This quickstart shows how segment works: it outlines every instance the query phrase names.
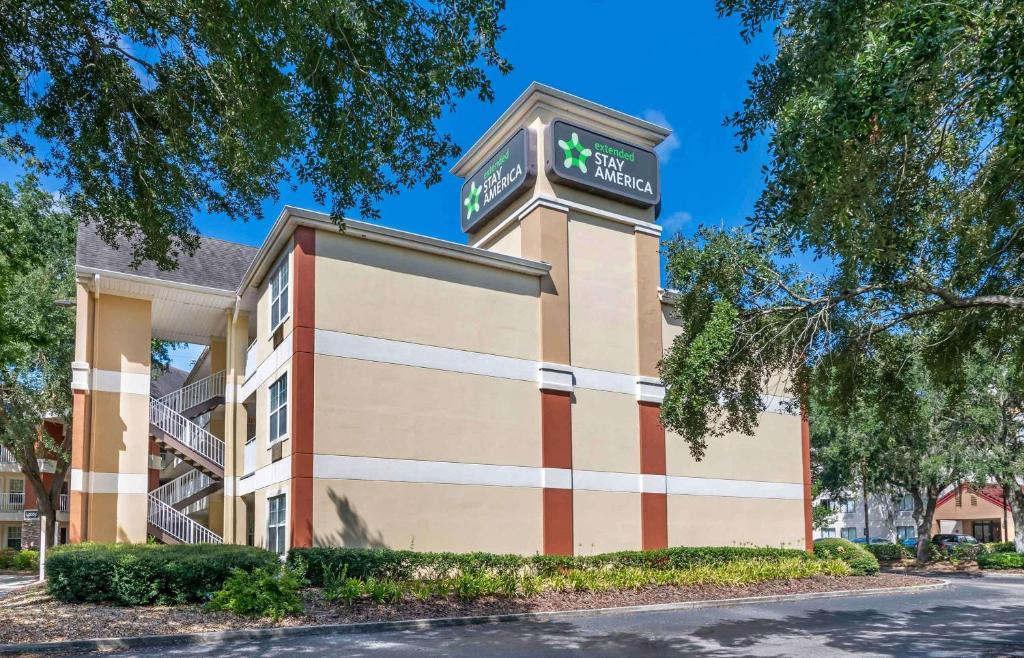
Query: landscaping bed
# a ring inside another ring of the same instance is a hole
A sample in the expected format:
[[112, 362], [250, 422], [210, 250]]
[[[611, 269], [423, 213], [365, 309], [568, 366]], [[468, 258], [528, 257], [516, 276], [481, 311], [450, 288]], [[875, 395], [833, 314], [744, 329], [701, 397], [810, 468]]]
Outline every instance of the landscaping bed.
[[937, 582], [928, 578], [895, 574], [880, 574], [872, 576], [818, 576], [802, 579], [775, 580], [736, 586], [714, 585], [674, 586], [670, 585], [598, 592], [545, 591], [527, 598], [507, 598], [490, 596], [465, 602], [453, 597], [420, 600], [408, 595], [394, 603], [376, 603], [368, 599], [357, 600], [350, 606], [326, 601], [318, 588], [303, 590], [304, 613], [287, 616], [276, 622], [266, 618], [251, 618], [227, 612], [206, 610], [198, 604], [129, 607], [89, 603], [70, 604], [56, 600], [39, 586], [0, 599], [0, 644], [51, 642], [76, 639], [203, 632], [279, 626], [317, 625], [600, 608], [806, 593], [862, 590], [887, 587], [907, 587]]

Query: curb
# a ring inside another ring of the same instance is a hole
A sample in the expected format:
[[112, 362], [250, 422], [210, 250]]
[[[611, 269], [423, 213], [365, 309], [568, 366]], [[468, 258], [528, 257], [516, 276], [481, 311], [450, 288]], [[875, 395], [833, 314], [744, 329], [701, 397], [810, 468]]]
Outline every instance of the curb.
[[534, 612], [360, 623], [230, 630], [216, 632], [75, 640], [47, 643], [17, 644], [0, 646], [0, 655], [38, 654], [121, 650], [146, 647], [204, 645], [243, 640], [254, 640], [331, 634], [344, 635], [403, 630], [428, 630], [441, 628], [554, 618], [570, 618], [582, 616], [684, 610], [806, 600], [859, 597], [880, 594], [918, 593], [946, 588], [950, 583], [946, 579], [939, 582], [905, 587], [893, 587], [791, 594], [604, 608]]

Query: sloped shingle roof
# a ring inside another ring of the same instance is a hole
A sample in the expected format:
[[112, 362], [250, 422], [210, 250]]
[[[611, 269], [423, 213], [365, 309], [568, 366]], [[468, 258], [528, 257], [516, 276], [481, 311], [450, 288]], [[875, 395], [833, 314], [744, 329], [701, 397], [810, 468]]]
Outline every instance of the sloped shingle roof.
[[159, 269], [150, 261], [144, 261], [136, 268], [131, 267], [132, 255], [129, 245], [121, 244], [115, 249], [101, 239], [92, 225], [79, 224], [75, 263], [80, 266], [148, 277], [168, 281], [231, 291], [237, 290], [246, 271], [258, 252], [258, 248], [208, 237], [202, 237], [200, 245], [193, 256], [183, 254], [179, 256], [177, 269], [165, 271]]

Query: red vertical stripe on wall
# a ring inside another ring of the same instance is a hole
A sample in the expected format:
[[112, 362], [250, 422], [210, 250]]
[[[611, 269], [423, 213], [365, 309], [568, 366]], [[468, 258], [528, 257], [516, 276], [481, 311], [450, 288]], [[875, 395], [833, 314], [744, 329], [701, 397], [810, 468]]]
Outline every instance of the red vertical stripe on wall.
[[803, 478], [805, 533], [806, 551], [813, 551], [813, 529], [812, 520], [813, 516], [812, 505], [811, 462], [810, 453], [810, 431], [809, 420], [805, 410], [801, 415], [801, 435]]
[[[85, 390], [72, 390], [72, 458], [71, 467], [77, 469], [88, 470], [89, 466], [86, 457], [88, 448], [87, 444], [88, 406], [89, 398]], [[70, 491], [69, 502], [69, 541], [73, 543], [79, 543], [87, 540], [87, 521], [88, 505], [87, 496], [82, 492]]]
[[[642, 474], [665, 476], [666, 472], [666, 459], [665, 432], [659, 418], [660, 406], [649, 402], [638, 402], [639, 419], [640, 465]], [[647, 551], [668, 547], [667, 510], [667, 493], [643, 492], [641, 496], [641, 547]]]
[[[547, 468], [572, 469], [571, 394], [567, 392], [541, 390], [542, 467]], [[573, 498], [571, 489], [544, 488], [543, 493], [543, 554], [573, 555]]]
[[312, 228], [301, 226], [296, 228], [294, 235], [293, 270], [293, 337], [292, 378], [290, 400], [292, 412], [291, 429], [292, 474], [291, 491], [291, 547], [312, 546], [313, 538], [312, 518], [313, 500], [312, 486], [314, 386], [315, 279], [315, 254], [316, 232]]

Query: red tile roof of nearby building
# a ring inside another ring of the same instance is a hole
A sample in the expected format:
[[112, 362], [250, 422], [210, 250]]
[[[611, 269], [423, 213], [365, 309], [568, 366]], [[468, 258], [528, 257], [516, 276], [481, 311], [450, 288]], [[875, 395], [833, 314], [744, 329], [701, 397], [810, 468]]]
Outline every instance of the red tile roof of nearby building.
[[[996, 505], [1009, 509], [1009, 505], [1003, 498], [1003, 491], [1001, 485], [993, 484], [987, 484], [979, 488], [966, 484], [959, 486], [959, 491], [975, 495], [988, 501]], [[958, 490], [953, 489], [940, 497], [936, 504], [936, 509], [948, 502], [955, 496]]]

